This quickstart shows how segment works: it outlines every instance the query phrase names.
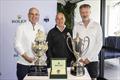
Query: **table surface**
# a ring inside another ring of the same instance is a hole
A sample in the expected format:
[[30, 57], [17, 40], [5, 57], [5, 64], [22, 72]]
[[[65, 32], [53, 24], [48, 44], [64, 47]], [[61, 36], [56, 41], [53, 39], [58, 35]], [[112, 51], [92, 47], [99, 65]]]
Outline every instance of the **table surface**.
[[[67, 80], [90, 80], [91, 80], [91, 79], [86, 68], [85, 69], [85, 75], [83, 76], [77, 77], [79, 76], [74, 76], [70, 74], [70, 68], [67, 68], [67, 77], [68, 75]], [[23, 79], [26, 80], [49, 80], [49, 76], [48, 76], [27, 76]], [[50, 71], [50, 69], [48, 69], [48, 75], [49, 75]], [[63, 79], [58, 79], [59, 80], [63, 80]], [[57, 79], [54, 79], [54, 80], [58, 80]], [[51, 78], [50, 80], [52, 80]], [[67, 79], [64, 79], [64, 80], [65, 80]]]

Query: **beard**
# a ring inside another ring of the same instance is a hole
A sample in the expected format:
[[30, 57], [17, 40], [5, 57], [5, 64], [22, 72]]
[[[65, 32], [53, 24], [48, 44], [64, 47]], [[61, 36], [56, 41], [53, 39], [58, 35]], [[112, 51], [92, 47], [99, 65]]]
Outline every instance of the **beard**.
[[87, 21], [85, 20], [89, 20], [89, 17], [88, 16], [84, 16], [83, 15], [82, 20]]

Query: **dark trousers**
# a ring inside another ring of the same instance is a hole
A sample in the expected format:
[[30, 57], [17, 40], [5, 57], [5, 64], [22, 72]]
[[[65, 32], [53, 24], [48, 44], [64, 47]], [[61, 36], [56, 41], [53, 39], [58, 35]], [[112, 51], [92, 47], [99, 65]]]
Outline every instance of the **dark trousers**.
[[27, 73], [29, 72], [30, 66], [24, 65], [17, 63], [17, 76], [18, 80], [23, 80]]
[[98, 62], [97, 61], [95, 62], [91, 62], [88, 64], [84, 66], [86, 67], [91, 78], [97, 78], [98, 76]]

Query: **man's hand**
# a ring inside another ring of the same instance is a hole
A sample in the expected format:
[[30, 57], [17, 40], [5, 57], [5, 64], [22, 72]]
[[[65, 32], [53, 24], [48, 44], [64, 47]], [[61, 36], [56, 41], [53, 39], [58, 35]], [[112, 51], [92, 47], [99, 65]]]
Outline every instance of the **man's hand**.
[[30, 63], [32, 63], [34, 60], [34, 58], [30, 57], [25, 53], [22, 55], [23, 58]]
[[83, 59], [81, 59], [78, 61], [84, 63]]
[[89, 64], [90, 62], [87, 58], [84, 60], [84, 64]]

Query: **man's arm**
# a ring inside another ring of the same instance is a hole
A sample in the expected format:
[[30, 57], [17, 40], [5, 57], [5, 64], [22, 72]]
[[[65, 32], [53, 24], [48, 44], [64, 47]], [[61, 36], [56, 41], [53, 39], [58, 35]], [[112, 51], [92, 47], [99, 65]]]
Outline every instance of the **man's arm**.
[[98, 57], [98, 55], [102, 47], [103, 41], [102, 34], [102, 30], [100, 25], [98, 26], [96, 27], [98, 27], [96, 35], [96, 41], [94, 47], [92, 49], [90, 54], [92, 54], [87, 57], [89, 58], [86, 58], [86, 62], [90, 61], [90, 62], [96, 57]]
[[29, 57], [25, 52], [23, 48], [23, 46], [21, 42], [22, 42], [22, 39], [23, 31], [21, 27], [23, 26], [19, 26], [19, 27], [16, 33], [15, 38], [14, 48], [16, 52], [20, 55], [27, 61], [31, 63], [33, 60], [33, 58]]
[[34, 59], [35, 58], [32, 58], [26, 55], [28, 54], [25, 53], [21, 55], [24, 59], [30, 63], [32, 63]]
[[51, 32], [50, 30], [47, 36], [47, 40], [46, 40], [48, 43], [48, 49], [46, 53], [47, 57], [47, 62], [49, 68], [50, 66], [50, 58], [52, 58], [52, 48], [53, 44], [52, 41], [53, 41]]

